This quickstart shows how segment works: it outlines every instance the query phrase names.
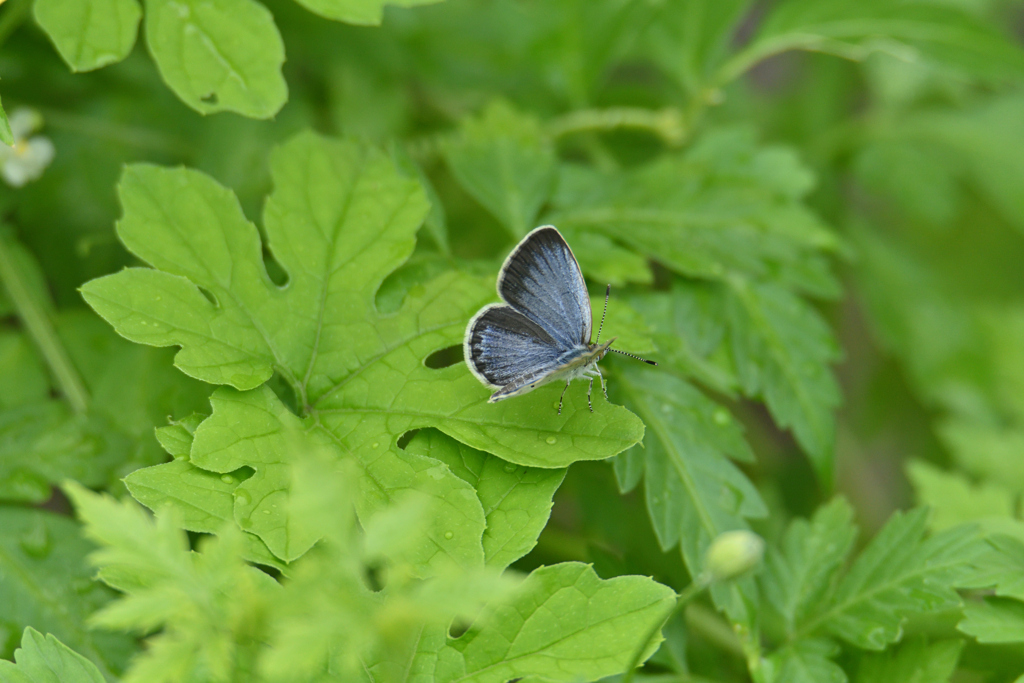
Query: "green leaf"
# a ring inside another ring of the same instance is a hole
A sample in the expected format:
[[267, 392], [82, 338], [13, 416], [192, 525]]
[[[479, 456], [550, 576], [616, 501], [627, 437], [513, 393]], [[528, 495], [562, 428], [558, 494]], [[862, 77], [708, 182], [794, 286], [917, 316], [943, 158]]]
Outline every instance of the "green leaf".
[[112, 464], [108, 458], [98, 462], [98, 444], [95, 439], [91, 439], [84, 421], [74, 416], [64, 403], [52, 400], [28, 404], [0, 412], [0, 498], [14, 501], [43, 502], [51, 496], [50, 484], [71, 476], [96, 484], [103, 482]]
[[946, 472], [927, 463], [915, 460], [907, 464], [907, 474], [914, 489], [917, 504], [930, 506], [933, 510], [930, 525], [934, 530], [941, 530], [969, 522], [973, 522], [986, 533], [1005, 533], [1024, 539], [1024, 525], [1017, 511], [1017, 494], [995, 483], [974, 485], [963, 475], [955, 472]]
[[0, 142], [12, 147], [15, 143], [14, 137], [6, 112], [0, 103]]
[[946, 609], [960, 605], [960, 599], [953, 586], [962, 584], [972, 573], [971, 567], [984, 548], [973, 529], [966, 527], [954, 528], [924, 539], [927, 510], [919, 509], [904, 513], [898, 511], [871, 541], [839, 582], [829, 597], [821, 602], [817, 611], [799, 627], [799, 635], [824, 631], [861, 648], [880, 650], [900, 638], [905, 615]]
[[503, 102], [497, 101], [489, 105], [478, 118], [465, 118], [458, 133], [444, 144], [444, 156], [455, 177], [463, 188], [501, 222], [517, 240], [535, 227], [537, 214], [552, 193], [556, 177], [556, 156], [549, 140], [545, 138], [538, 122], [531, 117], [519, 113]]
[[735, 396], [738, 386], [730, 356], [726, 348], [727, 331], [726, 304], [721, 288], [714, 284], [686, 281], [675, 278], [669, 292], [642, 292], [629, 297], [630, 303], [651, 326], [651, 335], [657, 347], [658, 363], [686, 378], [691, 378], [725, 395]]
[[843, 498], [836, 499], [818, 509], [810, 521], [794, 520], [787, 529], [779, 549], [770, 549], [765, 559], [766, 569], [759, 577], [763, 595], [768, 604], [781, 616], [788, 636], [792, 636], [808, 615], [816, 610], [834, 584], [837, 573], [843, 565], [852, 549], [857, 531], [853, 521], [853, 510]]
[[[91, 487], [115, 482], [132, 469], [159, 461], [161, 452], [152, 436], [152, 424], [169, 413], [190, 409], [206, 396], [202, 386], [167, 367], [168, 352], [134, 346], [117, 336], [96, 316], [80, 309], [54, 313], [42, 272], [28, 251], [12, 240], [6, 244], [13, 262], [21, 261], [13, 282], [18, 285], [18, 313], [27, 333], [0, 332], [0, 382], [5, 388], [0, 406], [0, 496], [9, 500], [43, 501], [50, 497], [50, 485], [71, 477]], [[56, 378], [53, 387], [41, 353]], [[50, 398], [59, 391], [75, 401]], [[126, 375], [146, 381], [125, 383]]]
[[796, 49], [824, 52], [859, 61], [876, 51], [888, 52], [906, 60], [928, 59], [967, 73], [1000, 80], [1024, 75], [1024, 51], [990, 26], [954, 8], [927, 3], [881, 0], [834, 0], [827, 2], [812, 0], [787, 0], [772, 9], [753, 38], [718, 71], [718, 83], [728, 83], [762, 60], [785, 51]]
[[693, 2], [665, 4], [660, 20], [652, 22], [648, 30], [647, 41], [656, 61], [692, 94], [697, 94], [711, 82], [715, 69], [728, 57], [732, 47], [732, 37], [751, 4], [750, 0], [698, 0]]
[[989, 597], [980, 602], [972, 602], [964, 606], [964, 618], [958, 625], [959, 630], [975, 638], [981, 643], [1024, 643], [1024, 602], [1013, 599], [994, 597]]
[[985, 538], [989, 547], [984, 555], [976, 562], [974, 574], [965, 582], [960, 582], [960, 586], [968, 588], [994, 588], [997, 596], [1012, 597], [1024, 602], [1024, 548], [1024, 543], [1020, 539], [1004, 535], [996, 534]]
[[685, 276], [721, 281], [735, 275], [777, 280], [788, 287], [819, 296], [835, 296], [839, 290], [820, 252], [838, 248], [837, 238], [799, 201], [814, 185], [814, 178], [788, 147], [757, 147], [752, 131], [740, 129], [723, 129], [707, 134], [682, 156], [663, 155], [656, 161], [627, 172], [601, 173], [577, 166], [563, 165], [550, 221], [561, 227], [598, 231]]
[[571, 248], [585, 275], [596, 282], [610, 284], [616, 287], [622, 286], [628, 283], [653, 284], [653, 273], [647, 260], [634, 252], [619, 246], [607, 237], [598, 233], [581, 231], [566, 228], [560, 230]]
[[46, 636], [28, 626], [24, 631], [20, 648], [14, 652], [15, 663], [0, 660], [0, 680], [4, 683], [50, 683], [55, 680], [64, 683], [106, 683], [102, 674], [92, 662], [67, 647], [51, 634]]
[[[414, 428], [435, 427], [470, 446], [522, 465], [557, 468], [580, 459], [604, 459], [639, 441], [643, 425], [630, 412], [597, 399], [590, 414], [581, 382], [568, 392], [561, 416], [554, 411], [560, 388], [552, 385], [498, 405], [486, 404], [489, 392], [461, 365], [435, 370], [423, 363], [437, 349], [461, 344], [467, 319], [494, 296], [491, 284], [450, 272], [411, 290], [398, 313], [382, 315], [375, 310], [374, 295], [383, 278], [406, 259], [427, 206], [416, 182], [400, 176], [387, 158], [368, 147], [301, 134], [271, 155], [276, 190], [266, 204], [265, 222], [270, 248], [290, 278], [287, 288], [277, 288], [265, 275], [257, 229], [244, 219], [232, 194], [198, 172], [129, 166], [120, 189], [126, 213], [117, 230], [130, 250], [161, 270], [131, 269], [87, 283], [81, 290], [89, 303], [130, 340], [155, 345], [182, 345], [175, 364], [192, 376], [245, 389], [260, 385], [276, 370], [293, 387], [300, 410], [317, 415], [320, 424], [359, 458], [375, 459], [385, 449], [394, 452], [397, 437]], [[216, 307], [202, 295], [200, 287], [217, 301]]]
[[828, 366], [839, 358], [839, 350], [830, 329], [817, 312], [799, 297], [776, 285], [755, 283], [737, 278], [730, 282], [727, 314], [731, 330], [731, 344], [737, 377], [744, 393], [749, 396], [763, 397], [776, 422], [782, 427], [792, 429], [797, 440], [809, 457], [819, 479], [830, 488], [834, 475], [835, 410], [841, 399], [838, 386]]
[[788, 645], [770, 655], [764, 664], [765, 678], [769, 683], [847, 683], [846, 673], [830, 659], [839, 653], [839, 648], [830, 641], [818, 639], [807, 639]]
[[[295, 516], [283, 518], [288, 508], [286, 490], [290, 483], [289, 465], [299, 453], [317, 450], [337, 455], [339, 447], [331, 434], [310, 424], [299, 437], [300, 423], [276, 398], [268, 388], [242, 394], [224, 388], [216, 391], [213, 398], [214, 414], [197, 429], [191, 453], [191, 462], [204, 469], [225, 473], [247, 466], [256, 468], [256, 474], [241, 485], [235, 496], [235, 516], [241, 527], [260, 536], [275, 555], [289, 562], [299, 556], [316, 540], [316, 533], [290, 528]], [[357, 509], [364, 520], [401, 500], [402, 494], [410, 489], [430, 497], [432, 507], [421, 514], [428, 521], [411, 561], [423, 570], [430, 565], [474, 566], [482, 563], [481, 538], [485, 526], [483, 510], [471, 487], [433, 459], [398, 450], [382, 449], [378, 441], [368, 445], [358, 463], [362, 471]]]
[[[133, 641], [125, 635], [99, 632], [86, 628], [86, 617], [112, 599], [112, 592], [93, 580], [92, 573], [84, 558], [94, 547], [81, 537], [79, 527], [69, 518], [46, 511], [12, 507], [0, 507], [0, 596], [5, 627], [18, 630], [30, 624], [50, 634], [95, 663], [104, 674], [111, 677], [120, 672], [135, 649]], [[10, 650], [1, 654], [9, 658]]]
[[253, 0], [146, 0], [145, 28], [147, 44], [164, 80], [187, 105], [204, 114], [222, 111], [231, 111], [254, 118], [271, 118], [287, 100], [287, 87], [281, 73], [281, 66], [284, 60], [284, 48], [271, 14], [263, 5]]
[[268, 636], [261, 620], [267, 603], [280, 587], [266, 574], [247, 565], [241, 559], [241, 533], [226, 527], [217, 537], [200, 543], [197, 553], [190, 551], [186, 534], [169, 518], [154, 520], [130, 499], [119, 502], [107, 496], [95, 494], [73, 483], [66, 483], [65, 490], [86, 526], [86, 534], [102, 546], [89, 557], [102, 579], [125, 593], [118, 601], [109, 604], [90, 618], [92, 624], [103, 628], [149, 632], [161, 627], [160, 633], [149, 638], [146, 649], [133, 660], [130, 671], [122, 678], [127, 683], [160, 683], [187, 680], [226, 680], [239, 673], [236, 667], [255, 655], [254, 644]]
[[627, 366], [612, 379], [612, 390], [623, 397], [645, 422], [648, 429], [642, 450], [638, 446], [619, 457], [615, 465], [620, 484], [638, 479], [637, 475], [630, 476], [627, 470], [635, 466], [646, 475], [645, 493], [648, 510], [660, 544], [665, 551], [679, 543], [684, 560], [694, 577], [703, 570], [704, 553], [712, 540], [722, 532], [747, 527], [746, 519], [766, 516], [767, 509], [753, 485], [728, 458], [749, 462], [753, 457], [743, 437], [741, 427], [728, 411], [685, 382], [662, 372]]
[[137, 26], [142, 13], [137, 0], [38, 0], [34, 5], [34, 17], [53, 42], [61, 56], [73, 71], [89, 71], [123, 60], [135, 45]]
[[945, 150], [942, 166], [959, 175], [965, 175], [967, 180], [982, 193], [1005, 218], [1019, 230], [1024, 231], [1024, 201], [1013, 180], [1024, 174], [1024, 165], [1019, 156], [1011, 153], [1013, 148], [1024, 141], [1024, 96], [1009, 94], [995, 97], [964, 110], [942, 110], [926, 111], [907, 117], [906, 121], [896, 125], [900, 137], [928, 146]]
[[941, 423], [937, 430], [944, 444], [951, 453], [960, 469], [984, 482], [991, 482], [1013, 492], [1024, 492], [1024, 474], [1019, 467], [1018, 454], [1024, 451], [1024, 428], [1018, 426], [985, 424], [968, 418], [952, 418]]
[[[437, 660], [434, 680], [467, 683], [499, 683], [525, 676], [535, 676], [552, 681], [592, 680], [623, 671], [649, 628], [662, 621], [674, 604], [674, 594], [669, 588], [644, 577], [622, 576], [607, 580], [600, 579], [589, 566], [577, 563], [563, 563], [534, 570], [509, 598], [488, 606], [468, 632], [434, 652], [422, 653], [423, 660]], [[644, 655], [646, 659], [657, 647], [653, 644]]]
[[930, 644], [921, 638], [913, 638], [883, 653], [868, 653], [862, 656], [858, 665], [855, 683], [947, 683], [954, 672], [964, 643], [959, 640], [942, 640]]
[[381, 25], [385, 5], [400, 7], [412, 7], [440, 2], [442, 0], [296, 0], [302, 5], [311, 11], [326, 18], [359, 25]]
[[[244, 480], [232, 475], [222, 475], [199, 468], [184, 459], [177, 459], [170, 463], [139, 469], [127, 476], [124, 482], [134, 498], [159, 514], [173, 511], [176, 522], [190, 532], [215, 533], [224, 527], [225, 523], [235, 521], [236, 491]], [[255, 535], [246, 533], [243, 538], [243, 557], [250, 561], [283, 570], [287, 566], [267, 548], [266, 544]], [[279, 530], [275, 528], [270, 531], [276, 535]]]
[[485, 561], [490, 566], [504, 568], [530, 551], [548, 520], [552, 504], [552, 497], [565, 476], [565, 470], [554, 470], [517, 466], [466, 446], [435, 430], [422, 430], [415, 435], [406, 447], [406, 452], [440, 460], [458, 477], [474, 487], [483, 509], [487, 525], [482, 538]]
[[0, 376], [5, 380], [5, 391], [0, 394], [0, 409], [9, 409], [44, 400], [49, 396], [50, 386], [45, 367], [39, 358], [26, 335], [8, 330], [0, 330]]
[[290, 464], [299, 452], [321, 451], [337, 454], [337, 446], [322, 432], [304, 430], [301, 421], [286, 409], [270, 389], [265, 388], [243, 393], [221, 387], [211, 397], [212, 415], [196, 428], [190, 454], [190, 463], [204, 470], [225, 475], [250, 466], [256, 472], [232, 490], [234, 519], [242, 529], [260, 537], [277, 557], [289, 563], [303, 554], [319, 539], [318, 529], [301, 526], [289, 513]]

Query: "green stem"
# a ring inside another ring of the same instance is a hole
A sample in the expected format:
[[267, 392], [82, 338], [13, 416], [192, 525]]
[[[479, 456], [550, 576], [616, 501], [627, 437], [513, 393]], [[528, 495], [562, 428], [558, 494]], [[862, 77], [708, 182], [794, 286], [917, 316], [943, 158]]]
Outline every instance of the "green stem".
[[636, 672], [644, 653], [665, 624], [683, 610], [690, 601], [710, 586], [711, 582], [710, 575], [704, 574], [699, 576], [685, 589], [678, 595], [674, 607], [660, 622], [656, 622], [648, 631], [635, 651], [621, 683], [632, 683]]
[[735, 632], [730, 626], [718, 613], [699, 603], [688, 605], [685, 614], [687, 627], [715, 645], [723, 651], [745, 661], [747, 654], [742, 643]]
[[88, 409], [89, 395], [78, 373], [57, 336], [44, 304], [30, 286], [30, 278], [22, 258], [16, 253], [20, 246], [6, 229], [0, 232], [0, 281], [6, 290], [23, 324], [47, 363], [61, 391], [76, 413], [82, 414]]
[[674, 107], [657, 110], [627, 107], [615, 107], [606, 109], [584, 109], [571, 112], [552, 121], [548, 126], [548, 132], [552, 137], [557, 138], [581, 132], [604, 132], [623, 128], [645, 130], [649, 131], [661, 138], [668, 146], [679, 147], [686, 139], [688, 131], [682, 112]]

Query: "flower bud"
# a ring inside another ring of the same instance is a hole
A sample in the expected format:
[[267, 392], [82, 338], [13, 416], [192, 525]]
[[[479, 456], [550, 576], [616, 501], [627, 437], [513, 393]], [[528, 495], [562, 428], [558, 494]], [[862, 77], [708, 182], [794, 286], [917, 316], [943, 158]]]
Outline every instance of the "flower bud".
[[762, 559], [765, 547], [763, 539], [755, 533], [745, 530], [735, 530], [722, 533], [712, 543], [705, 557], [705, 571], [709, 579], [713, 582], [729, 580], [738, 577], [756, 567]]

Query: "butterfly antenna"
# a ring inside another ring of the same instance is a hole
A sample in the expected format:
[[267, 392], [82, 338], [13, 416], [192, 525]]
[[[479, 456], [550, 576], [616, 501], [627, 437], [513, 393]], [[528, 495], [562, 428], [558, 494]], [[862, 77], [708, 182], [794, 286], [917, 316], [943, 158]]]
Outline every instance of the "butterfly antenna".
[[638, 360], [653, 366], [658, 366], [657, 362], [650, 360], [642, 358], [634, 354], [613, 348], [607, 349], [619, 354]]
[[608, 284], [606, 290], [606, 295], [603, 313], [597, 336], [597, 337], [594, 343], [599, 343], [600, 338], [604, 323], [607, 312], [610, 295], [610, 289], [612, 285]]

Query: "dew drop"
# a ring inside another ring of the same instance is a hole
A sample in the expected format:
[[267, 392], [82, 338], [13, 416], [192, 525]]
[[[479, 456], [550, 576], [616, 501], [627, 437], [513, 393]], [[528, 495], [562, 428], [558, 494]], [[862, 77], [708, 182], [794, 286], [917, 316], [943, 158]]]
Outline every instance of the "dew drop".
[[545, 439], [547, 443], [552, 445], [556, 443], [557, 439], [553, 436], [549, 436]]
[[451, 531], [446, 531], [444, 535], [445, 539], [451, 540], [454, 536], [454, 533]]
[[504, 465], [504, 471], [505, 471], [509, 473], [514, 472], [517, 466], [511, 463], [508, 463]]
[[233, 484], [237, 481], [235, 479], [232, 475], [226, 474], [221, 476], [222, 482], [226, 484]]
[[251, 504], [251, 498], [249, 494], [244, 490], [239, 490], [234, 493], [236, 502], [244, 506]]
[[730, 419], [729, 413], [723, 408], [719, 408], [714, 411], [713, 415], [713, 419], [716, 424], [721, 425], [725, 425], [729, 423]]
[[374, 449], [375, 449], [379, 447], [379, 442], [375, 442], [370, 446]]
[[264, 509], [262, 512], [266, 515], [270, 515], [271, 513], [272, 512], [268, 509]]

